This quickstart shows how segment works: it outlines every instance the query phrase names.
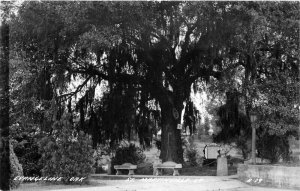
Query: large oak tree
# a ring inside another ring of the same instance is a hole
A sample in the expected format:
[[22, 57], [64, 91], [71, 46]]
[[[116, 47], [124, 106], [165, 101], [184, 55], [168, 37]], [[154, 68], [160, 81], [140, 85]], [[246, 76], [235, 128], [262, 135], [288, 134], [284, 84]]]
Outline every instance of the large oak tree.
[[[77, 103], [81, 118], [80, 125], [84, 127], [84, 120], [87, 113], [87, 108], [94, 104], [92, 100], [96, 86], [106, 81], [109, 90], [108, 101], [109, 105], [116, 105], [107, 116], [106, 122], [108, 134], [105, 138], [110, 139], [116, 129], [127, 129], [133, 121], [145, 121], [148, 108], [148, 101], [154, 100], [159, 105], [162, 133], [162, 148], [161, 157], [163, 161], [172, 160], [176, 162], [182, 162], [183, 158], [182, 154], [181, 131], [177, 128], [184, 105], [189, 99], [192, 85], [199, 81], [222, 80], [230, 78], [231, 71], [241, 65], [246, 67], [245, 80], [250, 83], [253, 68], [257, 68], [253, 64], [253, 51], [249, 35], [257, 35], [245, 26], [248, 16], [240, 17], [241, 13], [251, 12], [251, 5], [243, 9], [246, 3], [230, 2], [25, 2], [20, 9], [19, 15], [14, 24], [15, 42], [20, 53], [30, 62], [43, 69], [45, 73], [44, 86], [51, 84], [57, 101], [68, 100], [88, 86], [85, 96]], [[71, 79], [79, 76], [83, 81], [74, 92], [64, 94], [64, 89]], [[92, 124], [97, 124], [98, 115], [93, 115], [100, 110], [90, 110], [93, 117]], [[141, 123], [137, 123], [141, 131], [145, 129]], [[124, 101], [125, 95], [131, 98], [129, 102]], [[109, 111], [102, 102], [103, 111]], [[127, 114], [119, 116], [118, 111]], [[244, 87], [246, 99], [248, 94]], [[253, 5], [258, 7], [259, 3]]]

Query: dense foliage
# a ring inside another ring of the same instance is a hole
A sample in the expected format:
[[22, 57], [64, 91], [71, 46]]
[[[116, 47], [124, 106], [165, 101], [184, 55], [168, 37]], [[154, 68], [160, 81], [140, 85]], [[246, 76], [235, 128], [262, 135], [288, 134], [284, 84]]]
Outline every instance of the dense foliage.
[[[219, 112], [221, 131], [217, 138], [227, 142], [236, 142], [238, 146], [242, 146], [246, 149], [246, 143], [250, 136], [249, 132], [251, 131], [250, 120], [250, 112], [254, 112], [259, 116], [258, 120], [254, 125], [257, 130], [258, 144], [258, 153], [259, 157], [270, 159], [272, 162], [276, 162], [280, 159], [288, 160], [290, 154], [288, 140], [289, 136], [294, 136], [298, 137], [299, 133], [299, 64], [299, 35], [295, 35], [299, 32], [299, 3], [246, 3], [241, 6], [239, 10], [244, 10], [243, 15], [248, 26], [243, 27], [249, 31], [241, 31], [237, 37], [245, 40], [235, 47], [238, 54], [237, 58], [240, 65], [231, 75], [227, 82], [219, 84], [221, 89], [230, 93], [235, 92], [235, 100], [231, 100], [227, 98], [226, 104], [220, 107]], [[231, 84], [228, 89], [224, 84]]]
[[37, 176], [41, 176], [41, 169], [44, 167], [37, 161], [39, 161], [41, 157], [41, 153], [39, 151], [38, 144], [38, 140], [36, 139], [28, 138], [29, 141], [28, 142], [23, 139], [23, 141], [21, 141], [16, 145], [15, 150], [16, 156], [18, 157], [19, 161], [22, 165], [24, 176], [32, 176], [30, 177]]
[[239, 100], [239, 95], [237, 91], [233, 91], [231, 92], [227, 92], [227, 97], [226, 104], [221, 106], [217, 110], [217, 114], [219, 118], [217, 124], [221, 129], [213, 138], [216, 143], [222, 142], [228, 144], [235, 143], [237, 147], [241, 150], [244, 158], [246, 159], [250, 151], [249, 149], [249, 145], [246, 144], [251, 137], [251, 128], [250, 123], [248, 119], [242, 109], [241, 104]]
[[56, 177], [63, 177], [64, 183], [69, 183], [67, 178], [76, 177], [88, 177], [89, 174], [93, 173], [93, 169], [92, 167], [94, 163], [93, 156], [93, 150], [91, 145], [91, 141], [88, 135], [85, 135], [82, 131], [78, 132], [73, 127], [70, 122], [70, 117], [67, 113], [61, 119], [54, 122], [53, 127], [53, 131], [51, 135], [46, 135], [39, 143], [39, 147], [42, 154], [41, 161], [43, 168], [41, 171], [43, 176]]

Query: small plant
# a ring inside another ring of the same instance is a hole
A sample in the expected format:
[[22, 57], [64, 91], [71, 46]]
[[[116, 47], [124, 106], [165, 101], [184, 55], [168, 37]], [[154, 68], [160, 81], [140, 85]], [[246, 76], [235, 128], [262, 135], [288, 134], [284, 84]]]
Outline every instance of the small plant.
[[202, 164], [201, 159], [202, 161], [201, 157], [200, 157], [195, 144], [194, 143], [193, 138], [189, 137], [191, 138], [189, 138], [184, 141], [185, 151], [185, 156], [190, 163], [191, 166], [198, 166]]
[[150, 162], [144, 162], [139, 164], [138, 163], [138, 167], [136, 171], [136, 174], [147, 175], [153, 175], [153, 164]]
[[116, 172], [115, 171], [113, 168], [114, 165], [121, 165], [125, 163], [129, 163], [137, 165], [137, 164], [141, 164], [145, 159], [146, 157], [141, 148], [137, 147], [133, 144], [129, 144], [125, 143], [121, 145], [119, 146], [121, 147], [117, 148], [115, 155], [112, 159], [111, 164], [112, 172]]
[[186, 154], [187, 157], [189, 161], [191, 166], [196, 166], [198, 165], [197, 160], [197, 156], [198, 154], [196, 150], [194, 149], [187, 149]]
[[93, 157], [95, 162], [94, 166], [96, 175], [98, 173], [103, 173], [107, 171], [108, 170], [104, 167], [103, 169], [103, 165], [104, 166], [109, 164], [111, 160], [110, 157], [114, 150], [113, 148], [109, 146], [109, 142], [105, 143], [107, 144], [98, 144], [94, 152]]

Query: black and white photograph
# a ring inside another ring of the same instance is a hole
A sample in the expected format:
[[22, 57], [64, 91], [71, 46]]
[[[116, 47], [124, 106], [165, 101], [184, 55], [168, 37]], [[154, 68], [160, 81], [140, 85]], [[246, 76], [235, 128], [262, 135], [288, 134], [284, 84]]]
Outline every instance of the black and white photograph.
[[300, 191], [300, 64], [300, 1], [163, 1], [157, 0], [137, 1], [60, 1], [0, 0], [0, 191], [196, 191]]

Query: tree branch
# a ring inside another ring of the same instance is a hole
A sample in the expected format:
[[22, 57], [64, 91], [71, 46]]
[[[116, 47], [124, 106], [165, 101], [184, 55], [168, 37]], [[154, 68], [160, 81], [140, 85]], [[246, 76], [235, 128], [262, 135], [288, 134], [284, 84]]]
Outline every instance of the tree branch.
[[219, 80], [219, 78], [220, 80], [222, 76], [222, 72], [215, 71], [208, 69], [204, 68], [200, 70], [202, 71], [197, 73], [199, 74], [190, 77], [190, 78], [187, 79], [187, 84], [190, 85], [199, 78], [202, 77], [210, 77], [210, 76], [214, 77]]
[[96, 69], [92, 66], [88, 66], [90, 67], [84, 69], [80, 69], [66, 68], [68, 72], [69, 72], [73, 74], [75, 73], [80, 74], [87, 74], [93, 76], [98, 76], [105, 80], [107, 80], [110, 78], [105, 74], [101, 73], [100, 71]]
[[97, 76], [101, 78], [102, 79], [112, 82], [116, 82], [131, 83], [139, 83], [143, 79], [141, 76], [123, 73], [117, 74], [107, 75], [94, 68], [94, 67], [90, 65], [88, 68], [84, 69], [76, 69], [68, 68], [67, 71], [71, 72], [69, 73], [86, 74], [92, 76]]
[[188, 28], [188, 29], [185, 36], [184, 44], [182, 45], [182, 49], [181, 54], [182, 56], [181, 57], [186, 54], [186, 51], [190, 40], [190, 36], [196, 27], [197, 20], [196, 22], [192, 27]]
[[77, 87], [75, 91], [65, 94], [58, 96], [58, 99], [66, 98], [64, 99], [66, 100], [76, 94], [82, 90], [82, 89], [88, 82], [92, 77], [93, 76], [89, 76], [82, 84]]

